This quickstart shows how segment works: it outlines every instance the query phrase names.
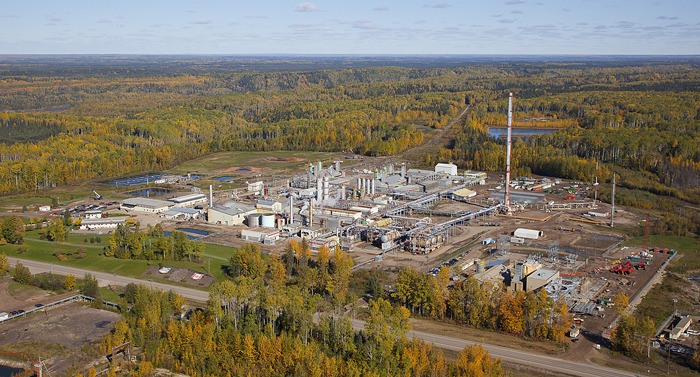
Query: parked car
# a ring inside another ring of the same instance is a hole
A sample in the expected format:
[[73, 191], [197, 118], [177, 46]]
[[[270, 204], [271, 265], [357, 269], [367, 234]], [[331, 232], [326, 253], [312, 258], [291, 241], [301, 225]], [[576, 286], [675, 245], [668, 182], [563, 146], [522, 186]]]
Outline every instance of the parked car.
[[44, 307], [44, 304], [40, 303], [39, 303], [35, 304], [36, 309], [37, 308], [40, 308]]

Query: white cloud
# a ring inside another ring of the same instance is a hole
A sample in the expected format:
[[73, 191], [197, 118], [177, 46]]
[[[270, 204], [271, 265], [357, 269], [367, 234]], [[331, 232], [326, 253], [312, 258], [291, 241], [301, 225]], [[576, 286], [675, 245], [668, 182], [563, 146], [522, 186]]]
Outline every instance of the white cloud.
[[427, 8], [444, 9], [452, 7], [450, 6], [452, 5], [442, 2], [444, 3], [426, 4], [422, 7]]
[[296, 8], [295, 11], [300, 12], [318, 12], [319, 8], [315, 5], [313, 3], [307, 2], [302, 2], [304, 3], [299, 3]]

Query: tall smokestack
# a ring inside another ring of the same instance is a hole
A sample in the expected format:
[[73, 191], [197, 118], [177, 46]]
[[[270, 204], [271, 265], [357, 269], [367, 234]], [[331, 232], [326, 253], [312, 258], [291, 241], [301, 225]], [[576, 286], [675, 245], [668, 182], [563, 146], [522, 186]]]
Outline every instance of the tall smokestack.
[[374, 180], [371, 180], [371, 194], [373, 195], [375, 194], [376, 186], [376, 179], [372, 179]]
[[340, 173], [340, 166], [341, 162], [340, 160], [336, 160], [335, 163], [335, 169], [337, 173]]
[[507, 211], [510, 212], [511, 210], [510, 185], [511, 165], [512, 123], [512, 106], [513, 94], [509, 93], [508, 105], [507, 126], [507, 140], [506, 159], [505, 182], [505, 194], [504, 198]]
[[213, 207], [214, 204], [213, 199], [213, 185], [210, 185], [209, 188], [209, 206], [212, 207]]
[[312, 228], [313, 224], [313, 198], [309, 200], [309, 209], [308, 226], [310, 228]]
[[612, 186], [611, 210], [610, 215], [610, 228], [614, 227], [614, 221], [615, 201], [615, 188], [616, 186], [615, 173], [613, 173]]
[[323, 200], [323, 193], [322, 180], [319, 176], [319, 178], [317, 178], [316, 193], [317, 194], [316, 197], [319, 202]]
[[294, 215], [293, 210], [294, 212], [293, 200], [293, 196], [290, 195], [289, 198], [290, 207], [289, 208], [290, 213], [289, 216], [289, 224], [292, 225], [294, 220]]

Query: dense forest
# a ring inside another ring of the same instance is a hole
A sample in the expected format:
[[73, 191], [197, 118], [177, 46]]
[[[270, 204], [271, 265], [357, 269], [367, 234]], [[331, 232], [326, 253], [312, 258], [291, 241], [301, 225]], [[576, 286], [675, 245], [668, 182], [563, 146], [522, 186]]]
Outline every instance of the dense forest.
[[[427, 60], [413, 59], [401, 68], [401, 60], [372, 62], [362, 61], [349, 68], [337, 59], [320, 60], [316, 66], [303, 58], [286, 65], [280, 60], [253, 63], [243, 58], [227, 62], [165, 56], [159, 69], [156, 58], [115, 59], [111, 67], [106, 59], [66, 58], [70, 63], [53, 65], [43, 61], [23, 65], [7, 58], [0, 68], [0, 193], [17, 193], [43, 190], [84, 180], [166, 169], [180, 162], [217, 151], [242, 150], [286, 150], [349, 151], [372, 156], [395, 155], [426, 142], [436, 130], [444, 127], [469, 105], [467, 116], [449, 130], [445, 142], [415, 159], [426, 167], [438, 161], [453, 161], [461, 167], [499, 172], [505, 165], [503, 142], [488, 135], [489, 127], [506, 125], [507, 92], [515, 94], [514, 126], [556, 128], [558, 132], [515, 140], [513, 162], [515, 175], [539, 174], [588, 181], [608, 182], [614, 172], [622, 189], [619, 203], [666, 212], [700, 204], [700, 74], [696, 60], [636, 60], [632, 59], [535, 61], [526, 59], [510, 61], [435, 61], [432, 68]], [[664, 233], [700, 232], [697, 211], [682, 211], [688, 225], [679, 230], [667, 221]]]
[[185, 311], [185, 301], [178, 295], [131, 284], [126, 287], [122, 299], [123, 317], [92, 352], [96, 356], [110, 353], [113, 347], [128, 341], [141, 350], [138, 367], [132, 365], [128, 375], [147, 376], [157, 367], [193, 376], [236, 375], [265, 376], [504, 376], [500, 360], [493, 360], [481, 346], [467, 347], [457, 355], [454, 362], [447, 361], [440, 350], [427, 343], [407, 337], [409, 310], [382, 298], [371, 300], [365, 316], [364, 328], [356, 333], [344, 305], [354, 300], [348, 293], [351, 259], [338, 249], [332, 253], [325, 248], [313, 259], [307, 244], [291, 242], [282, 258], [262, 254], [257, 246], [249, 244], [235, 250], [229, 266], [230, 279], [217, 283], [210, 288], [210, 298], [205, 310]]

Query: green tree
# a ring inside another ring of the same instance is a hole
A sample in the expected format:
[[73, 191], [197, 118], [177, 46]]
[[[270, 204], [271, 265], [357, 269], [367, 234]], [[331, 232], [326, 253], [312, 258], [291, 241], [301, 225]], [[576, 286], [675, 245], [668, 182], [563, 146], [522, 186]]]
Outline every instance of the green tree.
[[99, 289], [99, 285], [97, 279], [91, 274], [86, 274], [83, 278], [80, 287], [80, 293], [86, 296], [92, 297], [99, 301], [100, 299]]
[[20, 244], [23, 242], [23, 238], [25, 234], [25, 229], [24, 224], [21, 218], [17, 216], [10, 216], [5, 218], [2, 222], [0, 229], [2, 238], [4, 238], [6, 242], [13, 244]]
[[263, 259], [260, 251], [259, 246], [248, 243], [241, 247], [233, 250], [233, 256], [229, 259], [230, 265], [229, 265], [231, 275], [235, 277], [240, 276], [245, 276], [255, 280], [263, 277], [267, 269], [267, 264]]
[[55, 242], [62, 242], [65, 240], [67, 232], [63, 222], [59, 219], [53, 219], [49, 225], [44, 232], [45, 237], [50, 241]]
[[30, 284], [33, 277], [28, 267], [25, 267], [22, 263], [18, 262], [15, 266], [13, 274], [13, 279], [17, 282], [23, 284]]
[[10, 266], [9, 261], [7, 257], [3, 252], [1, 255], [0, 253], [0, 277], [1, 277], [7, 274], [10, 270]]

